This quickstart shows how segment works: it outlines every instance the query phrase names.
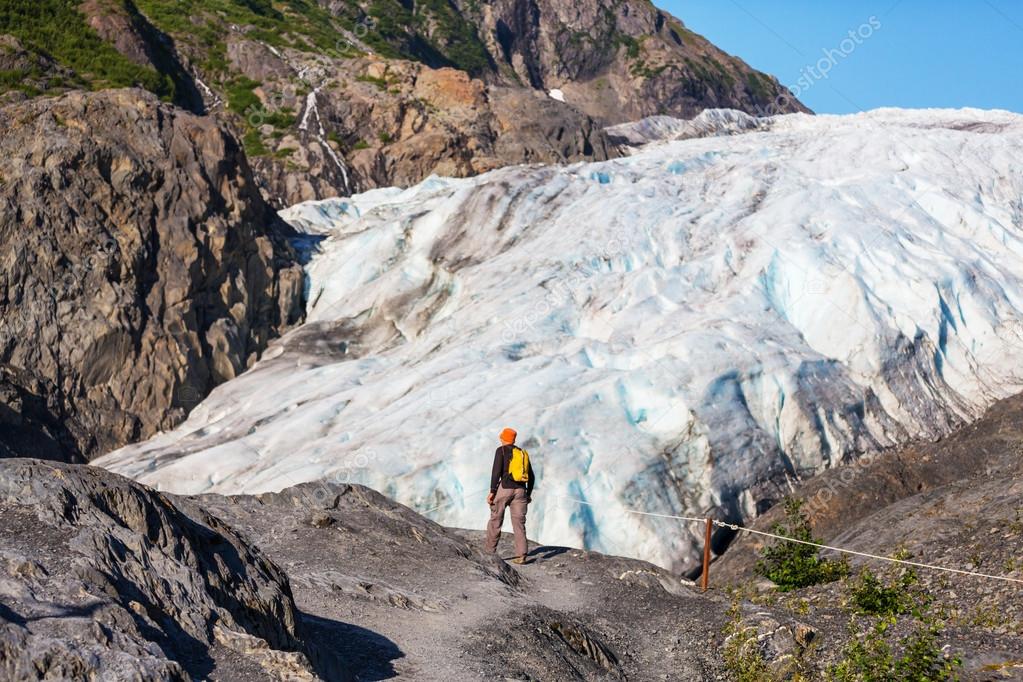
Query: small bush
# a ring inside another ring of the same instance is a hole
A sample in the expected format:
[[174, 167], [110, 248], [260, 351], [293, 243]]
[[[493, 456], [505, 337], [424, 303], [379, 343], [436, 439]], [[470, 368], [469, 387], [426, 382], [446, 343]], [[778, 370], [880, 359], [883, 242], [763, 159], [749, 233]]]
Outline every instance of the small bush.
[[739, 603], [735, 601], [729, 611], [729, 621], [724, 630], [727, 639], [723, 651], [723, 656], [726, 667], [736, 682], [760, 682], [771, 679], [769, 668], [756, 644], [755, 629], [751, 637], [744, 631]]
[[[756, 563], [756, 571], [776, 584], [781, 592], [839, 580], [849, 574], [849, 567], [846, 560], [830, 560], [819, 557], [817, 548], [806, 544], [779, 541], [762, 549], [761, 560]], [[785, 513], [785, 522], [775, 524], [770, 531], [776, 534], [804, 542], [821, 543], [819, 539], [813, 537], [809, 519], [802, 510], [803, 500], [796, 498], [787, 498], [784, 503]]]
[[258, 82], [243, 76], [238, 76], [232, 82], [228, 84], [226, 91], [228, 102], [228, 109], [243, 116], [249, 109], [258, 110], [262, 110], [262, 102], [253, 90], [262, 84]]
[[958, 679], [957, 671], [961, 664], [961, 658], [946, 656], [939, 645], [940, 626], [934, 620], [925, 618], [917, 623], [913, 631], [897, 640], [893, 646], [888, 640], [888, 633], [896, 625], [896, 618], [892, 616], [877, 619], [869, 630], [862, 634], [857, 633], [855, 621], [851, 621], [850, 628], [852, 639], [843, 652], [843, 659], [827, 671], [827, 679], [833, 682], [944, 682]]
[[[827, 678], [835, 682], [871, 682], [876, 681], [913, 682], [957, 680], [961, 661], [958, 657], [946, 655], [939, 642], [943, 624], [930, 613], [931, 600], [928, 594], [918, 586], [918, 577], [913, 569], [906, 570], [888, 584], [864, 568], [851, 587], [851, 603], [860, 615], [877, 616], [866, 632], [860, 633], [856, 615], [852, 616], [849, 625], [851, 640], [844, 649], [842, 660], [827, 671]], [[912, 616], [908, 621], [911, 626], [902, 637], [894, 637], [892, 633], [904, 613]], [[893, 558], [904, 559], [909, 555], [900, 550]]]
[[906, 571], [891, 585], [887, 585], [865, 567], [860, 573], [851, 589], [851, 600], [860, 614], [892, 616], [909, 613], [913, 609], [915, 602], [912, 590], [918, 581], [915, 571]]
[[250, 157], [266, 156], [271, 151], [266, 147], [258, 130], [252, 128], [243, 137], [242, 141], [246, 154]]
[[369, 76], [370, 75], [360, 75], [355, 77], [357, 81], [373, 84], [380, 90], [386, 90], [388, 86], [388, 82], [385, 78]]

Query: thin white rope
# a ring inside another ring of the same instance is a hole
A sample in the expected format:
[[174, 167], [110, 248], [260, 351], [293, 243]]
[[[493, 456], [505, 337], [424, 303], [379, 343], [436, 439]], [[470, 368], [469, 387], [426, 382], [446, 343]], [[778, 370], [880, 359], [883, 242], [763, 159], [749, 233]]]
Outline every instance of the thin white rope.
[[417, 513], [424, 515], [452, 505], [458, 502], [461, 502], [470, 497], [474, 497], [490, 490], [489, 485], [488, 487], [468, 493], [466, 493], [459, 497], [454, 498], [445, 503], [425, 510], [419, 511]]
[[773, 538], [789, 542], [807, 545], [822, 549], [915, 567], [924, 568], [970, 576], [1004, 581], [1023, 584], [1023, 579], [977, 572], [934, 565], [918, 562], [882, 556], [793, 538], [722, 522], [714, 520], [713, 525], [721, 527], [726, 527], [736, 531], [741, 531]]
[[[686, 517], [639, 511], [640, 510], [623, 509], [624, 512], [639, 515], [650, 516], [654, 517], [704, 523], [706, 522], [706, 518], [690, 517]], [[583, 500], [562, 495], [556, 495], [560, 498], [588, 506], [596, 506], [595, 504], [587, 502]]]
[[[712, 520], [713, 525], [764, 536], [784, 541], [807, 545], [823, 549], [899, 564], [935, 570], [976, 577], [1023, 584], [1023, 579], [964, 570], [899, 559], [801, 540], [763, 531], [748, 528], [733, 524]], [[691, 522], [706, 523], [706, 518], [689, 517], [645, 512], [629, 509], [622, 509], [627, 513]], [[558, 494], [558, 497], [588, 506], [597, 506], [592, 503]]]

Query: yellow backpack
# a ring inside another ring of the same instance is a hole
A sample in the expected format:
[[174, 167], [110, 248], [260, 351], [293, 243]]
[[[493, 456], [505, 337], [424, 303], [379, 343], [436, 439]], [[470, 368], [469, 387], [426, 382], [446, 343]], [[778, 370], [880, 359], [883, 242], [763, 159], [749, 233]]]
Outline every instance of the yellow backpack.
[[529, 479], [529, 457], [528, 452], [515, 446], [512, 446], [512, 454], [509, 465], [509, 474], [514, 481], [521, 483], [528, 483]]

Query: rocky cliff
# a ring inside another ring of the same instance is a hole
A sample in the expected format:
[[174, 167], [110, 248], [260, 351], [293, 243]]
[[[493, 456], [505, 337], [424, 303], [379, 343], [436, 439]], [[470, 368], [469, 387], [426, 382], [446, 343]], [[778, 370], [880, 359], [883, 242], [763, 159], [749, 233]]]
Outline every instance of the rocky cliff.
[[[0, 31], [13, 46], [0, 52], [24, 52], [16, 70], [24, 79], [4, 87], [8, 98], [60, 92], [69, 88], [140, 84], [194, 111], [213, 113], [242, 137], [264, 196], [279, 205], [350, 193], [379, 186], [413, 184], [431, 174], [466, 176], [514, 163], [602, 160], [611, 153], [602, 127], [656, 113], [689, 117], [708, 107], [726, 107], [751, 112], [781, 113], [805, 110], [777, 80], [720, 51], [677, 19], [642, 0], [565, 2], [561, 0], [503, 0], [494, 3], [379, 0], [294, 0], [289, 2], [214, 0], [90, 0], [73, 9], [58, 0], [44, 0], [62, 28], [30, 8], [35, 1], [19, 0], [0, 19]], [[33, 54], [66, 71], [58, 77], [40, 78]], [[78, 25], [78, 41], [46, 41]]]
[[613, 124], [657, 114], [688, 118], [707, 108], [727, 108], [750, 112], [782, 113], [807, 110], [772, 77], [756, 71], [736, 57], [726, 54], [686, 27], [683, 22], [649, 3], [621, 0], [606, 2], [568, 2], [564, 0], [501, 0], [491, 3], [463, 3], [500, 74], [545, 92], [555, 91], [567, 102], [604, 123]]
[[303, 316], [301, 270], [287, 241], [286, 228], [262, 200], [239, 144], [213, 119], [189, 114], [139, 90], [115, 90], [92, 94], [78, 92], [12, 104], [0, 110], [0, 295], [0, 456], [29, 455], [61, 459], [89, 457], [175, 424], [217, 384], [235, 376], [253, 363], [274, 336]]

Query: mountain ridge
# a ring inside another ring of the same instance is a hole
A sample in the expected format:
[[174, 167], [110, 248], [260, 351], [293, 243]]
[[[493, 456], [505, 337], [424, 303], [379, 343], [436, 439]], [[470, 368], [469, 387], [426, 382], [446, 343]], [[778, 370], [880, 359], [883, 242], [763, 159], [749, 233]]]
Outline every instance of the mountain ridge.
[[[63, 0], [44, 0], [45, 7], [70, 26], [81, 11], [77, 39], [95, 44], [96, 59], [64, 38], [49, 46], [36, 38], [53, 32], [34, 0], [16, 0], [0, 17], [0, 34], [10, 32], [24, 56], [7, 69], [8, 79], [35, 74], [35, 84], [7, 85], [8, 98], [60, 92], [70, 87], [95, 88], [139, 84], [195, 112], [216, 115], [243, 140], [265, 197], [278, 206], [384, 186], [414, 184], [432, 173], [465, 176], [516, 163], [604, 159], [610, 154], [600, 128], [656, 113], [690, 116], [710, 106], [775, 113], [807, 110], [773, 78], [724, 53], [671, 16], [640, 0], [570, 3], [563, 0], [505, 0], [495, 3], [377, 0], [358, 2], [295, 0], [191, 0], [184, 4], [162, 0], [93, 0], [74, 6]], [[33, 53], [54, 63], [48, 72], [31, 63]], [[421, 76], [433, 81], [434, 88], [417, 86]]]

